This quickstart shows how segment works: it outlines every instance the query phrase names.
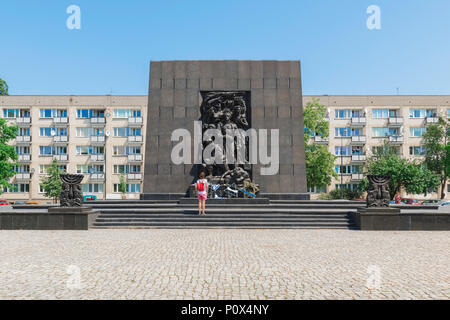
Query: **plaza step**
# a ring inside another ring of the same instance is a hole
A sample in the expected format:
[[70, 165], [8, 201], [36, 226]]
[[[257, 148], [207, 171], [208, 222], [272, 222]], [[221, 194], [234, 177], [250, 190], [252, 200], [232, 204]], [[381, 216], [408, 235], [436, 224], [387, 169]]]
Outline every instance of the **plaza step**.
[[354, 229], [354, 224], [351, 218], [351, 213], [356, 211], [363, 204], [359, 202], [344, 202], [340, 201], [329, 203], [321, 201], [281, 200], [271, 200], [269, 204], [258, 203], [257, 201], [251, 202], [228, 203], [212, 201], [207, 205], [207, 216], [198, 216], [197, 205], [194, 201], [185, 201], [177, 204], [164, 202], [154, 203], [132, 203], [120, 206], [108, 203], [96, 203], [91, 206], [100, 213], [94, 224], [94, 228], [186, 228], [209, 228], [282, 229]]

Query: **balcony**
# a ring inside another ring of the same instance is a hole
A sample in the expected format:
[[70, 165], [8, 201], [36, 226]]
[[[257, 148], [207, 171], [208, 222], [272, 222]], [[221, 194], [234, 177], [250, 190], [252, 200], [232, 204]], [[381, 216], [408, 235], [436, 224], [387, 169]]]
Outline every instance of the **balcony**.
[[91, 144], [94, 145], [105, 145], [106, 140], [105, 136], [91, 136]]
[[25, 181], [30, 181], [31, 177], [31, 174], [29, 173], [19, 173], [15, 175], [15, 176], [16, 181], [27, 182]]
[[352, 117], [351, 120], [351, 127], [364, 127], [366, 124], [366, 118], [364, 117]]
[[404, 121], [404, 119], [400, 117], [391, 117], [389, 118], [388, 119], [388, 126], [391, 127], [399, 127], [403, 125]]
[[127, 179], [130, 180], [142, 180], [142, 174], [140, 173], [131, 173], [127, 175]]
[[355, 162], [365, 162], [366, 160], [366, 155], [352, 155], [352, 160], [350, 161]]
[[16, 139], [16, 144], [19, 145], [30, 145], [31, 143], [31, 136], [17, 136]]
[[29, 117], [18, 117], [20, 118], [16, 118], [16, 125], [20, 127], [30, 127], [31, 125], [31, 118]]
[[133, 155], [128, 155], [128, 162], [139, 162], [139, 163], [143, 161], [143, 155], [141, 154], [137, 154]]
[[315, 136], [314, 139], [314, 143], [318, 144], [322, 144], [325, 145], [329, 144], [329, 138], [324, 138], [319, 136]]
[[142, 127], [143, 125], [143, 118], [141, 117], [130, 117], [132, 118], [128, 118], [128, 126], [131, 127]]
[[68, 122], [68, 117], [55, 117], [57, 118], [53, 118], [53, 123], [55, 127], [67, 127], [69, 123]]
[[104, 117], [92, 117], [94, 118], [90, 118], [90, 120], [91, 126], [96, 127], [104, 127], [106, 123], [106, 118]]
[[104, 154], [99, 154], [95, 155], [91, 155], [90, 158], [90, 162], [103, 162], [105, 161], [105, 157]]
[[56, 159], [56, 161], [61, 162], [67, 162], [68, 160], [68, 155], [66, 154], [62, 154], [64, 155], [56, 155], [55, 154], [54, 159]]
[[93, 173], [91, 174], [90, 175], [90, 180], [93, 181], [105, 181], [105, 174], [103, 173]]
[[353, 173], [351, 176], [352, 181], [361, 181], [363, 179], [364, 175], [360, 173]]
[[434, 117], [427, 117], [425, 120], [425, 124], [427, 125], [434, 124], [438, 123], [439, 119], [440, 118]]
[[403, 144], [404, 141], [403, 136], [389, 136], [389, 142], [393, 144]]
[[29, 155], [18, 155], [18, 162], [25, 163], [31, 162], [31, 155], [27, 154]]
[[353, 145], [364, 145], [366, 142], [366, 136], [352, 136], [351, 143]]
[[140, 144], [138, 145], [142, 144], [143, 141], [143, 137], [141, 136], [128, 136], [128, 143], [131, 144]]
[[53, 137], [54, 143], [54, 144], [59, 145], [67, 145], [68, 143], [68, 137], [66, 136], [55, 136]]

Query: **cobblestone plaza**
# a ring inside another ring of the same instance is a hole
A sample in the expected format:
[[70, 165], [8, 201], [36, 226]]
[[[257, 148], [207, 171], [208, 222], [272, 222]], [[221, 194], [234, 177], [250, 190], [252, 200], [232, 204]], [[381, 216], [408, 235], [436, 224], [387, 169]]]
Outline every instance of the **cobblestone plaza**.
[[207, 230], [92, 230], [87, 232], [67, 231], [0, 231], [0, 299], [450, 299], [450, 258], [448, 251], [450, 241], [449, 232], [361, 232], [346, 230], [235, 230], [223, 229]]

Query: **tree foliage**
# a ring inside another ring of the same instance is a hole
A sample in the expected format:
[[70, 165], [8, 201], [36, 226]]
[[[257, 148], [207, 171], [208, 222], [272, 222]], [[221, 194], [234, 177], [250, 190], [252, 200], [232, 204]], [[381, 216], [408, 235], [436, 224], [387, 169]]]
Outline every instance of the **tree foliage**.
[[305, 156], [306, 164], [306, 171], [307, 183], [309, 186], [313, 186], [321, 188], [331, 184], [332, 178], [337, 176], [334, 167], [335, 156], [329, 152], [326, 146], [313, 144], [311, 140], [316, 135], [326, 139], [329, 135], [329, 123], [326, 119], [327, 111], [326, 107], [320, 104], [318, 99], [313, 99], [313, 101], [307, 103], [303, 111], [304, 121]]
[[5, 80], [4, 82], [4, 80], [0, 78], [0, 96], [4, 96], [9, 95], [8, 92], [8, 86], [6, 82]]
[[449, 129], [449, 125], [444, 119], [440, 118], [438, 123], [429, 125], [426, 132], [423, 136], [423, 145], [426, 151], [425, 156], [424, 164], [430, 171], [439, 176], [441, 189], [441, 199], [445, 199], [445, 189], [447, 181], [450, 176], [449, 171], [450, 171], [449, 162], [447, 134]]
[[6, 188], [10, 186], [9, 180], [17, 173], [14, 171], [14, 167], [18, 158], [16, 151], [14, 146], [6, 144], [17, 136], [18, 128], [17, 126], [9, 126], [4, 118], [0, 118], [0, 193]]
[[[367, 169], [367, 175], [386, 175], [391, 177], [390, 188], [391, 198], [403, 188], [404, 188], [407, 193], [414, 194], [424, 194], [435, 191], [441, 182], [438, 175], [434, 174], [416, 161], [410, 161], [403, 158], [396, 154], [385, 154], [381, 156], [375, 156], [368, 160]], [[363, 188], [367, 191], [368, 183], [366, 178], [362, 183]]]
[[55, 204], [60, 197], [62, 188], [62, 183], [60, 175], [65, 173], [58, 164], [55, 158], [52, 163], [47, 172], [47, 176], [42, 178], [41, 185], [44, 191], [46, 197], [53, 199]]
[[124, 175], [121, 175], [120, 177], [120, 181], [118, 187], [118, 191], [123, 194], [126, 194], [127, 192], [127, 186]]

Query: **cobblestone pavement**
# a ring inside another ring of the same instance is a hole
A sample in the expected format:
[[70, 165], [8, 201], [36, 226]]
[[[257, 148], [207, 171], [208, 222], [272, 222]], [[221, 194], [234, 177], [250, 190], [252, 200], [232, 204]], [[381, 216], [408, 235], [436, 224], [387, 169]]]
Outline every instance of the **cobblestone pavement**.
[[87, 232], [65, 231], [0, 231], [0, 299], [450, 299], [450, 232], [364, 232], [343, 230], [92, 230]]

